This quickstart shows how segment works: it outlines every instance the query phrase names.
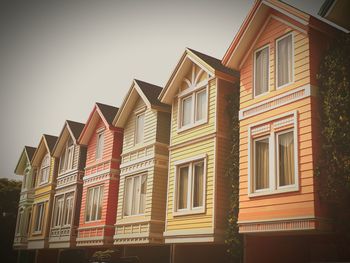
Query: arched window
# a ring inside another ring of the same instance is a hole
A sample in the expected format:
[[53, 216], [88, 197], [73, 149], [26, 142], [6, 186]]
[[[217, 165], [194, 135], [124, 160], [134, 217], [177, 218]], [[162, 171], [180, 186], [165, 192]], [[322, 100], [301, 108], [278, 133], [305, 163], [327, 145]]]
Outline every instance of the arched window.
[[39, 176], [39, 185], [45, 183], [47, 183], [49, 178], [50, 162], [50, 157], [48, 153], [44, 156], [44, 157], [41, 164]]

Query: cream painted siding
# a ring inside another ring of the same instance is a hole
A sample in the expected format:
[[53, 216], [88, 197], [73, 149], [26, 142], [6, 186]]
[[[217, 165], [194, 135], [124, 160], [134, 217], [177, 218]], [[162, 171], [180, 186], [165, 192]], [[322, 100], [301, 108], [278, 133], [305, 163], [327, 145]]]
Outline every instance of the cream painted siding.
[[[152, 219], [159, 220], [164, 220], [165, 216], [166, 206], [166, 202], [163, 200], [166, 196], [167, 180], [167, 176], [168, 170], [165, 168], [155, 167], [154, 170], [153, 179], [152, 200], [153, 198], [152, 207]], [[163, 229], [162, 232], [164, 229], [164, 224], [162, 224]]]
[[175, 145], [181, 143], [196, 139], [197, 138], [215, 132], [215, 119], [216, 91], [215, 79], [209, 82], [208, 113], [208, 122], [199, 126], [180, 132], [178, 132], [178, 99], [175, 97], [172, 109], [171, 132], [171, 145]]
[[79, 150], [80, 146], [78, 145], [74, 145], [74, 150], [73, 161], [73, 165], [72, 169], [78, 169], [79, 161], [79, 155], [80, 157]]
[[[169, 178], [168, 198], [167, 215], [167, 220], [166, 231], [190, 229], [208, 228], [213, 227], [213, 192], [214, 188], [213, 184], [214, 174], [214, 166], [215, 138], [211, 138], [186, 146], [171, 151], [170, 157]], [[203, 154], [207, 154], [206, 183], [205, 208], [205, 212], [201, 214], [176, 216], [173, 215], [174, 199], [175, 173], [175, 162], [200, 155]]]
[[[123, 154], [130, 151], [137, 147], [144, 145], [150, 144], [155, 142], [156, 136], [156, 132], [157, 112], [153, 110], [148, 109], [143, 113], [145, 113], [144, 128], [144, 139], [143, 144], [138, 145], [137, 144], [135, 148], [135, 133], [136, 118], [136, 114], [131, 113], [127, 121], [124, 129], [123, 150]], [[135, 105], [134, 110], [138, 111], [137, 110], [146, 106], [142, 99], [140, 97]]]

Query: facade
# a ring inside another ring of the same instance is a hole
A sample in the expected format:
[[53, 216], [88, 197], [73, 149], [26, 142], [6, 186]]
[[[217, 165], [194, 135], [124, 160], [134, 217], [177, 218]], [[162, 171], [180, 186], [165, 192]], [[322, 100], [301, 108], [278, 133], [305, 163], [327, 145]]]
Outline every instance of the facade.
[[77, 242], [77, 246], [109, 246], [113, 244], [114, 227], [116, 216], [118, 197], [120, 156], [122, 147], [123, 133], [122, 129], [113, 126], [112, 122], [118, 111], [118, 108], [98, 103], [96, 103], [90, 115], [78, 140], [79, 144], [87, 147], [86, 164], [83, 179], [82, 203], [81, 203]]
[[[318, 183], [315, 172], [319, 147], [319, 125], [317, 87], [316, 75], [320, 59], [330, 40], [337, 33], [334, 28], [288, 5], [278, 1], [256, 1], [251, 11], [223, 59], [224, 65], [240, 72], [240, 161], [239, 232], [246, 235], [246, 262], [256, 262], [257, 258], [253, 257], [260, 253], [253, 253], [254, 243], [272, 244], [271, 251], [279, 251], [280, 243], [289, 244], [295, 248], [290, 251], [298, 251], [293, 258], [294, 262], [304, 262], [305, 247], [303, 242], [293, 240], [290, 234], [305, 235], [312, 233], [315, 239], [318, 234], [329, 232], [331, 228], [327, 207], [320, 200]], [[268, 262], [277, 256], [273, 253], [268, 253], [266, 248], [264, 255], [268, 258], [261, 257], [258, 259]], [[320, 242], [312, 240], [308, 243], [316, 244]], [[257, 234], [261, 236], [253, 239]], [[271, 237], [263, 239], [262, 236]]]
[[56, 182], [57, 172], [57, 166], [56, 159], [52, 156], [52, 152], [58, 137], [44, 134], [41, 139], [32, 159], [32, 166], [35, 171], [34, 175], [35, 177], [34, 199], [32, 209], [30, 228], [28, 238], [28, 249], [41, 249], [48, 248], [49, 230], [50, 230], [51, 214]]
[[67, 120], [59, 136], [56, 144], [53, 150], [53, 155], [58, 161], [58, 166], [57, 179], [51, 221], [49, 240], [49, 248], [69, 248], [75, 246], [77, 229], [79, 222], [79, 217], [81, 201], [82, 190], [84, 170], [86, 157], [86, 147], [79, 145], [77, 141], [84, 127], [84, 124]]
[[14, 242], [13, 247], [16, 249], [27, 249], [27, 242], [29, 227], [32, 211], [32, 206], [34, 198], [34, 191], [35, 183], [34, 172], [32, 166], [32, 159], [36, 148], [27, 146], [25, 146], [18, 162], [15, 170], [15, 174], [23, 176], [22, 183], [22, 187], [20, 195], [16, 226]]
[[119, 196], [118, 199], [118, 209], [115, 229], [114, 244], [118, 245], [125, 244], [159, 244], [163, 243], [163, 234], [165, 223], [165, 212], [167, 185], [168, 148], [170, 133], [170, 107], [160, 102], [157, 97], [163, 88], [138, 80], [134, 80], [130, 89], [113, 123], [117, 127], [124, 129], [123, 150], [121, 155]]
[[[228, 127], [229, 117], [226, 112], [227, 108], [226, 96], [234, 91], [234, 84], [238, 79], [238, 73], [223, 66], [219, 60], [187, 48], [175, 69], [165, 88], [160, 95], [161, 102], [172, 106], [171, 119], [171, 132], [169, 150], [169, 164], [167, 194], [166, 221], [164, 235], [165, 243], [174, 244], [178, 243], [199, 244], [222, 244], [224, 240], [224, 234], [226, 227], [226, 215], [229, 203], [229, 190], [228, 179], [224, 175], [225, 154], [229, 151], [229, 131]], [[208, 250], [204, 249], [202, 255], [207, 255]], [[175, 258], [176, 263], [182, 261]]]

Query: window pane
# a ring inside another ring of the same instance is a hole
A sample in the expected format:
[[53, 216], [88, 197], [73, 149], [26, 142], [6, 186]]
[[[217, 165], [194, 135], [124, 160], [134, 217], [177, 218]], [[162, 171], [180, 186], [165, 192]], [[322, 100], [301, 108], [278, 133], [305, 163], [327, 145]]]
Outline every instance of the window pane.
[[136, 130], [135, 143], [139, 143], [143, 142], [144, 128], [144, 118], [145, 118], [144, 114], [140, 114], [142, 115], [138, 115], [136, 121]]
[[187, 98], [186, 98], [182, 100], [182, 126], [184, 126], [190, 124], [191, 120], [192, 104], [192, 96]]
[[64, 149], [62, 154], [60, 158], [60, 163], [59, 168], [60, 172], [63, 172], [65, 169], [65, 163], [66, 153], [65, 149]]
[[205, 90], [196, 94], [197, 99], [196, 100], [196, 121], [202, 120], [205, 118], [207, 107], [206, 103], [207, 99], [207, 94], [206, 90]]
[[147, 184], [147, 176], [145, 175], [143, 175], [141, 180], [141, 186], [140, 203], [140, 213], [144, 213], [145, 211], [146, 198]]
[[278, 155], [279, 160], [278, 161], [279, 165], [278, 170], [279, 168], [279, 186], [283, 186], [290, 185], [294, 184], [295, 180], [294, 161], [294, 138], [292, 130], [291, 132], [286, 133], [279, 135], [278, 136]]
[[288, 36], [282, 39], [277, 42], [277, 47], [278, 53], [277, 55], [278, 59], [277, 63], [278, 63], [277, 67], [279, 68], [277, 70], [278, 74], [277, 78], [278, 80], [278, 86], [281, 86], [290, 82], [291, 82], [292, 78], [292, 35], [288, 35]]
[[268, 55], [269, 48], [267, 47], [255, 53], [255, 96], [262, 94], [268, 91], [268, 79], [269, 63], [268, 58], [269, 60], [269, 53]]
[[74, 146], [72, 146], [68, 148], [67, 166], [68, 171], [69, 170], [72, 169], [73, 164], [73, 160]]
[[204, 162], [202, 162], [194, 164], [194, 175], [193, 184], [194, 182], [193, 191], [193, 207], [199, 207], [203, 206], [203, 199], [204, 173]]
[[140, 176], [136, 176], [138, 177], [134, 177], [133, 193], [132, 202], [132, 214], [138, 214], [139, 210], [139, 205], [140, 197], [139, 199], [141, 187], [141, 180]]
[[254, 171], [255, 175], [255, 190], [265, 189], [269, 187], [269, 141], [267, 137], [266, 139], [255, 141], [255, 167]]
[[91, 189], [88, 189], [87, 199], [86, 208], [86, 214], [85, 219], [86, 221], [90, 221], [91, 219], [91, 213], [93, 193], [93, 189], [89, 188]]
[[96, 159], [98, 159], [102, 157], [104, 138], [104, 133], [100, 133], [97, 135], [96, 152]]
[[187, 204], [188, 188], [188, 178], [189, 168], [188, 166], [186, 167], [181, 167], [179, 172], [178, 187], [179, 188], [178, 191], [178, 209], [182, 209], [187, 208]]
[[99, 220], [101, 219], [102, 215], [102, 207], [104, 190], [102, 186], [100, 186], [99, 188], [98, 186], [99, 194], [98, 201], [97, 212], [96, 219]]
[[124, 199], [125, 197], [124, 204], [124, 215], [127, 216], [131, 215], [131, 211], [132, 193], [132, 178], [127, 178], [125, 181], [125, 192]]

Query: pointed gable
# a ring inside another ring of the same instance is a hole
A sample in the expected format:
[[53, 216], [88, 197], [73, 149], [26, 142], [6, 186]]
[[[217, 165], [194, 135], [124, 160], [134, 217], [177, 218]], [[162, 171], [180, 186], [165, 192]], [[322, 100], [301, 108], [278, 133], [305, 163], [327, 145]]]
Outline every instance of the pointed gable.
[[113, 130], [114, 128], [112, 125], [113, 120], [115, 117], [119, 109], [116, 107], [100, 103], [96, 103], [80, 135], [78, 140], [78, 144], [87, 145], [92, 134], [99, 120], [102, 120], [106, 128], [109, 129]]
[[77, 144], [77, 140], [79, 137], [84, 127], [84, 124], [68, 120], [66, 120], [60, 134], [53, 150], [53, 154], [51, 154], [55, 157], [59, 157], [63, 148], [65, 147], [65, 144], [69, 137], [73, 139], [74, 144]]
[[130, 88], [124, 100], [120, 109], [113, 122], [116, 127], [124, 127], [125, 123], [129, 116], [131, 111], [134, 110], [135, 105], [139, 98], [141, 98], [147, 107], [163, 111], [170, 111], [170, 107], [159, 100], [158, 97], [161, 92], [163, 88], [143, 81], [134, 79]]
[[38, 146], [33, 156], [32, 163], [33, 166], [37, 166], [40, 165], [41, 160], [47, 152], [48, 153], [52, 156], [53, 149], [57, 141], [58, 137], [50, 135], [44, 134], [42, 136]]
[[15, 174], [18, 175], [23, 175], [27, 162], [31, 163], [32, 159], [36, 149], [35, 147], [25, 146], [24, 149], [23, 149], [19, 160], [14, 171]]
[[159, 97], [160, 101], [166, 104], [170, 104], [180, 89], [184, 89], [198, 84], [202, 81], [207, 81], [213, 76], [219, 76], [224, 79], [233, 80], [239, 78], [239, 73], [224, 66], [219, 59], [210, 56], [194, 50], [187, 48], [180, 59], [176, 67], [162, 92]]

